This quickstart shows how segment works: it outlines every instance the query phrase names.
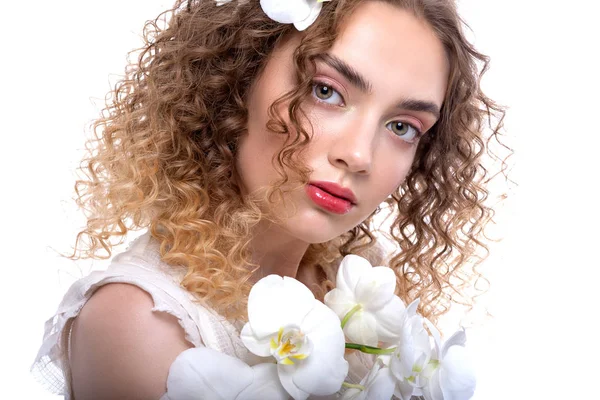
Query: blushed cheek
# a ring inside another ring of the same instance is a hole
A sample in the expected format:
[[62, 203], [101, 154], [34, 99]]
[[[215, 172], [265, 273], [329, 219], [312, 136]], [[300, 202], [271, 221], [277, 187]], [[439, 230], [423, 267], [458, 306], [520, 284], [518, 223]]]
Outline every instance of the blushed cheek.
[[384, 181], [382, 181], [379, 187], [380, 192], [384, 194], [382, 201], [383, 201], [398, 189], [403, 183], [406, 179], [410, 170], [410, 163], [403, 163], [403, 165], [394, 172], [396, 173], [390, 173], [386, 176], [389, 177]]
[[382, 190], [385, 194], [384, 198], [381, 200], [383, 201], [388, 197], [394, 192], [395, 192], [400, 185], [401, 185], [404, 180], [405, 174], [400, 175], [402, 176], [395, 177], [395, 179], [389, 181], [385, 188]]
[[413, 160], [412, 156], [410, 161], [411, 162], [409, 162], [404, 165], [403, 165], [401, 173], [398, 176], [394, 185], [394, 189], [392, 190], [395, 190], [404, 183], [404, 182], [410, 171], [412, 164], [412, 158]]
[[402, 184], [410, 170], [414, 160], [416, 152], [416, 145], [412, 145], [406, 144], [398, 145], [397, 141], [387, 144], [384, 148], [386, 151], [379, 155], [378, 159], [381, 163], [379, 167], [380, 171], [387, 174], [392, 182], [391, 185], [396, 187]]

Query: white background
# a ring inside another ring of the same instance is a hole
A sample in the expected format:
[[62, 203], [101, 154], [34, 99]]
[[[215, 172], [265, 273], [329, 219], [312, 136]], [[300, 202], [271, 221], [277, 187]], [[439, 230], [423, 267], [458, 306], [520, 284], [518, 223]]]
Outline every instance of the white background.
[[[492, 255], [484, 265], [493, 288], [483, 301], [495, 317], [478, 322], [468, 332], [468, 345], [478, 372], [477, 400], [524, 399], [600, 398], [596, 385], [599, 355], [597, 342], [599, 260], [598, 164], [600, 88], [598, 52], [600, 48], [599, 11], [595, 1], [461, 0], [460, 11], [473, 30], [476, 47], [492, 57], [491, 69], [482, 83], [488, 95], [509, 107], [505, 130], [515, 151], [512, 178], [519, 183], [499, 215], [500, 230], [507, 239], [492, 246]], [[0, 179], [1, 251], [0, 306], [0, 399], [51, 399], [27, 373], [41, 341], [44, 321], [51, 316], [68, 284], [89, 271], [90, 263], [73, 263], [56, 255], [69, 250], [81, 220], [72, 203], [74, 170], [78, 164], [88, 123], [97, 115], [109, 86], [109, 75], [123, 72], [126, 52], [140, 45], [141, 24], [171, 5], [165, 0], [41, 1], [14, 2], [2, 5], [0, 29]]]

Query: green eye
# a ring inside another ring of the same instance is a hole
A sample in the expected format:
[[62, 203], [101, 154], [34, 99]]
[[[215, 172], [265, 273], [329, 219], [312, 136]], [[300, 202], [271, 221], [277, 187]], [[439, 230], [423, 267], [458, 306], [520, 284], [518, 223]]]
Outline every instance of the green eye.
[[409, 131], [410, 127], [408, 124], [399, 121], [397, 122], [392, 122], [391, 125], [391, 129], [396, 135], [400, 136], [404, 136]]
[[329, 106], [338, 106], [336, 107], [344, 106], [344, 100], [338, 90], [332, 85], [328, 83], [324, 82], [314, 81], [312, 88], [312, 96], [316, 101]]
[[392, 121], [386, 125], [389, 130], [397, 137], [407, 142], [411, 143], [415, 143], [419, 139], [421, 132], [416, 128], [412, 125], [401, 121]]

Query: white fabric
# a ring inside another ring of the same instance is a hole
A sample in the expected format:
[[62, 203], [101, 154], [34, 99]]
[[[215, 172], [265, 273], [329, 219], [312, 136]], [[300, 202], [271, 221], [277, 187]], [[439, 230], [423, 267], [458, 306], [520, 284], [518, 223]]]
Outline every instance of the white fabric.
[[[66, 293], [55, 315], [46, 322], [43, 342], [32, 367], [32, 373], [51, 393], [64, 395], [66, 400], [71, 399], [69, 380], [68, 350], [71, 321], [76, 317], [87, 301], [98, 288], [109, 283], [126, 283], [136, 285], [150, 294], [154, 303], [153, 311], [165, 312], [175, 316], [185, 332], [185, 338], [196, 347], [204, 346], [238, 358], [250, 365], [256, 364], [260, 359], [249, 352], [242, 343], [239, 333], [240, 325], [230, 322], [205, 305], [200, 305], [193, 295], [179, 285], [185, 270], [165, 264], [160, 258], [158, 243], [147, 232], [134, 241], [126, 251], [114, 258], [106, 271], [95, 271], [74, 283]], [[350, 372], [348, 381], [359, 382], [366, 372], [363, 359], [359, 356], [349, 358]]]

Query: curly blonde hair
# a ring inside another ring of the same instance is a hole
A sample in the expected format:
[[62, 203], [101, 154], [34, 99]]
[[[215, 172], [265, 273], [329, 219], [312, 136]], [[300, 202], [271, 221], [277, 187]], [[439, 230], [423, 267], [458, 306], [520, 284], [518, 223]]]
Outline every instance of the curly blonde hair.
[[[246, 97], [276, 45], [295, 31], [292, 25], [276, 23], [263, 13], [257, 1], [234, 1], [218, 7], [213, 0], [179, 1], [157, 19], [146, 23], [144, 34], [145, 44], [109, 96], [101, 117], [94, 122], [94, 136], [88, 143], [89, 154], [81, 165], [85, 178], [76, 182], [77, 202], [87, 215], [87, 226], [78, 235], [72, 257], [107, 258], [129, 231], [147, 228], [159, 242], [163, 261], [188, 268], [181, 285], [228, 317], [243, 318], [253, 273], [249, 245], [252, 229], [264, 216], [257, 204], [241, 194], [235, 161], [237, 140], [246, 130], [248, 114]], [[488, 67], [488, 58], [476, 51], [463, 35], [463, 23], [452, 0], [385, 0], [428, 22], [445, 47], [450, 64], [449, 82], [439, 121], [419, 143], [413, 167], [403, 184], [387, 201], [396, 214], [388, 235], [397, 243], [397, 251], [388, 261], [398, 276], [398, 294], [407, 302], [420, 296], [420, 312], [435, 322], [454, 301], [470, 300], [461, 290], [480, 275], [475, 268], [487, 251], [484, 228], [494, 213], [485, 203], [488, 192], [484, 187], [491, 174], [483, 165], [484, 156], [489, 155], [489, 142], [500, 134], [504, 112], [480, 91], [480, 79]], [[344, 20], [362, 0], [334, 0], [325, 3], [317, 21], [306, 30], [294, 56], [298, 84], [270, 107], [270, 131], [287, 136], [285, 144], [273, 162], [282, 179], [269, 192], [280, 195], [291, 174], [307, 181], [308, 169], [298, 162], [301, 151], [311, 140], [303, 124], [302, 103], [310, 93], [316, 57], [330, 49]], [[366, 255], [379, 264], [376, 228], [372, 224], [378, 209], [361, 224], [330, 242], [310, 245], [299, 268], [316, 268], [323, 277], [320, 298], [332, 285], [340, 259], [350, 253]], [[283, 103], [287, 108], [290, 127], [276, 110]], [[491, 128], [486, 136], [486, 122]]]

